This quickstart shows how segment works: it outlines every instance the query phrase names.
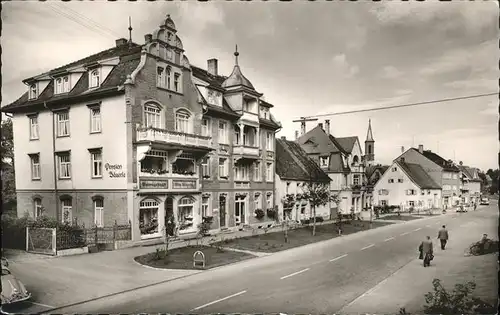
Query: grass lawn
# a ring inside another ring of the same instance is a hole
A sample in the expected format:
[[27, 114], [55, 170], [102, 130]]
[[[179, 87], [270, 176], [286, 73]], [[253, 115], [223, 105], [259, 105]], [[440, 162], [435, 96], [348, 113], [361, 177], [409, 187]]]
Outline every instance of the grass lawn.
[[[258, 252], [276, 252], [313, 243], [338, 237], [337, 228], [335, 224], [316, 225], [316, 235], [312, 237], [312, 226], [300, 228], [288, 231], [288, 242], [284, 243], [284, 232], [281, 231], [235, 239], [227, 240], [213, 244], [219, 246]], [[343, 224], [343, 235], [349, 234], [370, 229], [370, 223], [364, 221], [351, 224]], [[393, 224], [388, 222], [373, 222], [371, 227], [375, 228], [391, 224]]]
[[392, 214], [394, 215], [390, 215], [382, 217], [376, 220], [395, 220], [408, 221], [412, 220], [421, 219], [421, 217], [409, 215], [403, 215], [399, 216], [396, 214]]
[[256, 256], [245, 253], [226, 250], [218, 250], [217, 248], [205, 246], [187, 246], [189, 247], [177, 248], [169, 250], [169, 254], [165, 257], [162, 251], [149, 253], [144, 255], [138, 256], [134, 258], [135, 261], [141, 264], [157, 268], [174, 269], [202, 269], [200, 262], [200, 267], [194, 268], [193, 265], [193, 254], [197, 251], [201, 251], [205, 254], [206, 262], [205, 269], [209, 269], [256, 257]]

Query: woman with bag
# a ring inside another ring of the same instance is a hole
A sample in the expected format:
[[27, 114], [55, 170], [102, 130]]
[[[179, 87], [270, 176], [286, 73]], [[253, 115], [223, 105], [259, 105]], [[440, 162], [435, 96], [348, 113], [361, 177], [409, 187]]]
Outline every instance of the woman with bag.
[[431, 237], [427, 235], [426, 240], [422, 241], [421, 246], [420, 244], [419, 250], [421, 247], [421, 255], [423, 258], [423, 263], [424, 267], [430, 266], [430, 261], [434, 259], [433, 252], [433, 244], [430, 238]]

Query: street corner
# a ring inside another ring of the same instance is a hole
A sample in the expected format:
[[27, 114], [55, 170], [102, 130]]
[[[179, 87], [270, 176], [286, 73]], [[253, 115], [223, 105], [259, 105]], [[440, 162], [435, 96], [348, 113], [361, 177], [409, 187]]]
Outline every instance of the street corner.
[[46, 312], [51, 309], [55, 308], [55, 306], [42, 303], [39, 303], [32, 293], [32, 297], [28, 300], [12, 304], [2, 305], [2, 312], [10, 314], [33, 314]]

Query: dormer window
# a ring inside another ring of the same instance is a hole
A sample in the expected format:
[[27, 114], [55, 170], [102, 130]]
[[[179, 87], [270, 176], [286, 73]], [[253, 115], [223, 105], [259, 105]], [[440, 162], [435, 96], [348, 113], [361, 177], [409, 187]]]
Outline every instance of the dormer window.
[[323, 167], [328, 167], [328, 157], [326, 156], [324, 157], [320, 157], [320, 166]]
[[261, 106], [260, 109], [260, 114], [261, 118], [268, 119], [269, 119], [269, 109], [265, 107]]
[[100, 87], [100, 76], [99, 69], [95, 69], [90, 72], [90, 88]]
[[69, 81], [69, 76], [65, 76], [63, 77], [57, 78], [55, 81], [55, 94], [65, 93], [69, 92], [70, 88]]
[[38, 95], [37, 83], [33, 83], [35, 84], [31, 84], [29, 88], [29, 99], [35, 99], [39, 96]]

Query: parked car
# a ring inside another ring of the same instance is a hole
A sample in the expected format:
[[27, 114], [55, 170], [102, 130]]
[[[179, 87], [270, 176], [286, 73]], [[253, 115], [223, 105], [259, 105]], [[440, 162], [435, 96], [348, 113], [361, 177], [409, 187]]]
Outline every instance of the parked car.
[[489, 199], [487, 198], [481, 198], [480, 205], [489, 205]]
[[2, 288], [1, 295], [1, 301], [2, 305], [6, 305], [27, 300], [31, 297], [31, 293], [27, 291], [23, 283], [16, 278], [11, 272], [8, 268], [8, 261], [2, 258], [2, 262], [1, 266], [2, 270], [1, 279]]
[[459, 205], [456, 211], [457, 212], [467, 212], [468, 210], [467, 206], [463, 204]]

